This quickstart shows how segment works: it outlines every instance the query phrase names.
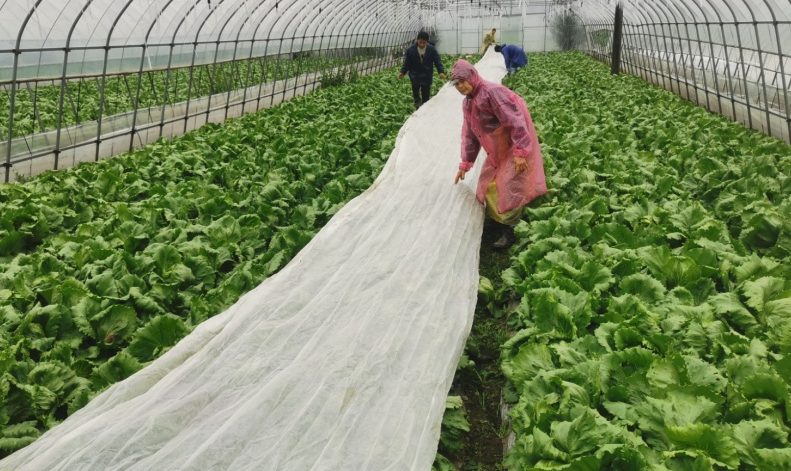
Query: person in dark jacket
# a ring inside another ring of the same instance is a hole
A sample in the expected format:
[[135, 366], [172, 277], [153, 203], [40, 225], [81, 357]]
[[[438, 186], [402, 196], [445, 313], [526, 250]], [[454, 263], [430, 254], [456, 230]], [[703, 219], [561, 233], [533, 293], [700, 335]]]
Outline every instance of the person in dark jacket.
[[433, 69], [435, 66], [441, 79], [445, 80], [444, 68], [439, 54], [434, 46], [428, 42], [429, 36], [427, 32], [420, 32], [415, 43], [406, 50], [403, 65], [398, 75], [399, 80], [408, 72], [411, 83], [415, 107], [417, 109], [430, 99], [430, 89], [433, 79]]
[[527, 57], [523, 49], [515, 45], [502, 44], [495, 46], [495, 52], [501, 53], [505, 61], [505, 65], [509, 75], [513, 75], [520, 68], [525, 67], [528, 63]]

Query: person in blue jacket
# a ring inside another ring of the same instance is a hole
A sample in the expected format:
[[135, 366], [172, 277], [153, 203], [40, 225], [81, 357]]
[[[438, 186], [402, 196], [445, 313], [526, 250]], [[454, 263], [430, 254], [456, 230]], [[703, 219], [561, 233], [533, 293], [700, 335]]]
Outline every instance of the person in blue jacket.
[[417, 37], [417, 41], [406, 50], [403, 65], [398, 75], [399, 80], [408, 72], [411, 83], [415, 107], [417, 109], [430, 99], [430, 89], [433, 79], [433, 69], [435, 66], [441, 79], [445, 80], [444, 68], [439, 54], [434, 46], [428, 42], [429, 36], [428, 32], [420, 32]]
[[503, 44], [495, 46], [495, 52], [501, 53], [505, 61], [505, 65], [509, 75], [515, 74], [518, 69], [524, 67], [528, 64], [528, 60], [524, 50], [516, 45]]

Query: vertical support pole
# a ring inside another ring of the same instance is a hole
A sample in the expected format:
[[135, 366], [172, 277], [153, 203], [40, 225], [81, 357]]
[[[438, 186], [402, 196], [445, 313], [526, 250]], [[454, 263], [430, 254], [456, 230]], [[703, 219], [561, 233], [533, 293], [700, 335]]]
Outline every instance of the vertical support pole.
[[[744, 24], [737, 21], [734, 24], [736, 28], [739, 56], [739, 63], [738, 68], [741, 69], [742, 75], [742, 86], [744, 93], [747, 110], [747, 119], [748, 123], [746, 127], [753, 128], [752, 115], [752, 108], [750, 104], [750, 93], [749, 93], [747, 77], [748, 70], [745, 66], [746, 63], [744, 57], [744, 46], [741, 37], [741, 33], [740, 24]], [[731, 93], [734, 93], [732, 89]]]
[[19, 56], [21, 53], [18, 39], [17, 46], [13, 51], [14, 55], [11, 84], [11, 89], [9, 105], [8, 138], [6, 152], [6, 160], [4, 164], [5, 172], [4, 182], [8, 183], [10, 179], [12, 146], [13, 140], [13, 128], [14, 118], [15, 100], [17, 89], [17, 74], [19, 66]]
[[[756, 47], [759, 61], [759, 65], [761, 72], [759, 76], [762, 85], [765, 111], [766, 129], [762, 131], [772, 137], [773, 137], [772, 130], [772, 123], [770, 111], [770, 104], [766, 82], [766, 70], [763, 57], [764, 55], [761, 45], [760, 34], [757, 21], [753, 21], [756, 40]], [[760, 86], [757, 78], [756, 83], [757, 88]], [[760, 103], [760, 87], [758, 93]], [[778, 49], [780, 46], [778, 42]]]
[[[252, 67], [255, 44], [255, 39], [253, 35], [250, 40], [250, 52], [247, 59], [247, 72], [245, 78], [243, 87], [242, 106], [242, 113], [246, 113], [247, 96], [248, 92], [248, 88], [252, 86], [250, 79], [253, 73]], [[257, 109], [253, 111], [254, 113]]]
[[[729, 93], [726, 99], [730, 98], [733, 120], [733, 121], [737, 121], [734, 91], [733, 79], [731, 71], [730, 53], [728, 52], [726, 30], [725, 32], [724, 24], [721, 20], [720, 27], [722, 38], [722, 43], [725, 59], [725, 67], [724, 74], [726, 83], [724, 87], [727, 87]], [[719, 114], [723, 114], [721, 110]], [[719, 89], [717, 94], [720, 94]]]
[[[183, 134], [187, 134], [190, 115], [190, 106], [192, 98], [192, 88], [194, 84], [194, 73], [197, 53], [198, 37], [197, 33], [195, 39], [193, 42], [193, 50], [190, 67], [189, 68], [189, 78], [184, 120]], [[168, 64], [165, 86], [166, 92], [169, 77], [170, 77], [172, 53], [174, 46], [171, 42], [171, 52]], [[162, 116], [164, 122], [166, 100], [163, 101]], [[196, 87], [196, 100], [198, 100], [201, 95], [200, 89]], [[208, 75], [208, 64], [203, 64], [198, 67], [205, 67]], [[197, 124], [197, 117], [199, 113], [196, 113], [195, 128], [201, 126]], [[209, 95], [212, 93], [210, 81]], [[208, 123], [208, 114], [207, 119], [206, 123]], [[200, 78], [198, 86], [200, 86]], [[160, 130], [160, 137], [162, 133]]]
[[[140, 64], [137, 76], [136, 90], [134, 100], [134, 104], [131, 129], [130, 133], [129, 152], [131, 152], [134, 148], [134, 138], [137, 131], [136, 127], [138, 114], [140, 106], [140, 97], [143, 78], [142, 79], [147, 49], [148, 36], [146, 36], [146, 41], [142, 44]], [[141, 143], [142, 145], [142, 138]]]
[[[106, 77], [108, 64], [110, 45], [109, 47], [110, 39], [108, 34], [107, 44], [104, 47], [103, 69], [101, 79], [99, 86], [100, 97], [99, 102], [99, 110], [97, 120], [97, 129], [95, 153], [95, 161], [99, 162], [100, 152], [100, 146], [102, 142], [102, 125], [105, 112], [108, 116], [110, 113], [109, 108], [106, 103], [106, 95], [105, 91], [106, 83]], [[110, 34], [112, 34], [112, 28]]]
[[785, 63], [782, 45], [778, 21], [776, 19], [773, 21], [777, 43], [777, 49], [780, 68], [780, 75], [783, 92], [785, 107], [785, 117], [789, 135], [788, 133], [789, 138], [787, 142], [791, 143], [791, 104], [788, 99], [790, 90], [786, 79]]
[[620, 73], [620, 67], [622, 43], [623, 13], [623, 8], [621, 2], [616, 5], [613, 35], [612, 61], [611, 68], [611, 74], [616, 75]]
[[[168, 99], [168, 91], [169, 81], [171, 74], [171, 69], [174, 49], [176, 44], [171, 40], [167, 67], [165, 71], [165, 83], [163, 89], [163, 95], [162, 104], [160, 112], [161, 113], [159, 127], [159, 137], [162, 137], [164, 132], [166, 106]], [[187, 108], [185, 112], [185, 129], [184, 133], [186, 133], [187, 122], [189, 113], [189, 105], [190, 97], [188, 89], [187, 104]], [[193, 51], [193, 63], [190, 68], [190, 86], [192, 83], [192, 72], [194, 69], [194, 59], [195, 55]], [[149, 78], [151, 78], [151, 74], [149, 72]], [[176, 30], [180, 27], [180, 23]], [[152, 89], [157, 88], [152, 86]]]
[[[231, 83], [227, 91], [226, 101], [223, 121], [228, 120], [228, 113], [230, 105], [231, 100], [231, 96], [232, 90], [236, 90], [240, 89], [236, 87], [234, 76], [234, 69], [236, 68], [237, 60], [237, 54], [239, 43], [239, 36], [237, 33], [237, 37], [234, 41], [234, 50], [232, 59], [231, 64]], [[244, 115], [244, 102], [241, 106], [240, 116]], [[241, 72], [239, 72], [239, 87], [241, 87]]]
[[544, 2], [544, 29], [543, 48], [543, 52], [548, 52], [547, 49], [547, 34], [548, 26], [547, 22], [548, 12], [548, 2]]
[[526, 13], [524, 4], [520, 1], [520, 45], [524, 49], [526, 42], [525, 27], [526, 27], [525, 23], [525, 19]]
[[[256, 107], [256, 111], [261, 109], [261, 96], [263, 89], [264, 84], [266, 83], [267, 77], [267, 72], [266, 68], [267, 64], [267, 59], [269, 52], [269, 38], [267, 38], [264, 43], [264, 56], [260, 57], [261, 67], [261, 77], [259, 85], [259, 89]], [[274, 93], [274, 81], [273, 83], [272, 93]], [[254, 33], [253, 38], [256, 37]]]
[[462, 53], [462, 35], [461, 33], [462, 23], [461, 19], [459, 15], [459, 2], [456, 2], [456, 13], [455, 17], [456, 25], [456, 39], [457, 53], [460, 54]]
[[[67, 44], [63, 51], [63, 70], [60, 77], [60, 95], [58, 99], [58, 128], [55, 132], [55, 149], [53, 152], [55, 155], [55, 161], [52, 166], [53, 170], [57, 170], [60, 163], [60, 137], [63, 131], [63, 104], [66, 94], [69, 90], [69, 84], [66, 79], [68, 73], [69, 57], [70, 48]], [[71, 94], [69, 93], [69, 101], [71, 101], [71, 106], [74, 111], [74, 121], [79, 122], [79, 109], [74, 107], [74, 102], [71, 98]], [[10, 139], [7, 143], [11, 144]], [[15, 102], [12, 99], [11, 104]], [[79, 96], [77, 100], [79, 103]]]

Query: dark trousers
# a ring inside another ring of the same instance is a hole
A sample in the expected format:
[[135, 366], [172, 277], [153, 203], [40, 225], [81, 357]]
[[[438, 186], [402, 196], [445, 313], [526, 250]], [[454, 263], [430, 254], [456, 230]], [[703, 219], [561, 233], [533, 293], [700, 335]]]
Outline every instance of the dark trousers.
[[[430, 97], [430, 84], [422, 84], [417, 80], [411, 80], [412, 90], [414, 101], [417, 106], [428, 101]], [[422, 94], [422, 100], [420, 99]]]

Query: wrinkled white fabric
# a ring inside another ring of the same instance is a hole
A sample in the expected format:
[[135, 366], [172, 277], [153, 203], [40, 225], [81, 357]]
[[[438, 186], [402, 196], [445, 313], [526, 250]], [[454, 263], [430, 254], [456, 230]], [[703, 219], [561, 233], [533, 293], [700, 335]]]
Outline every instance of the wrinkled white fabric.
[[[479, 249], [484, 209], [475, 199], [476, 172], [460, 185], [452, 185], [459, 159], [462, 96], [448, 84], [405, 123], [388, 163], [371, 188], [345, 206], [281, 272], [262, 283], [225, 312], [203, 323], [169, 352], [138, 373], [106, 390], [88, 405], [29, 446], [0, 461], [1, 471], [32, 471], [315, 470], [340, 471], [429, 470], [435, 457], [446, 396], [471, 326], [477, 293]], [[506, 73], [499, 56], [490, 51], [479, 67], [486, 79], [499, 80]]]

